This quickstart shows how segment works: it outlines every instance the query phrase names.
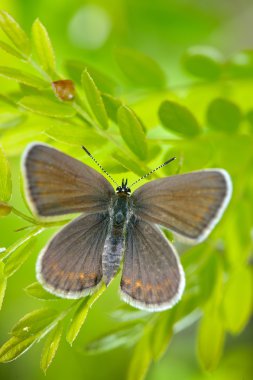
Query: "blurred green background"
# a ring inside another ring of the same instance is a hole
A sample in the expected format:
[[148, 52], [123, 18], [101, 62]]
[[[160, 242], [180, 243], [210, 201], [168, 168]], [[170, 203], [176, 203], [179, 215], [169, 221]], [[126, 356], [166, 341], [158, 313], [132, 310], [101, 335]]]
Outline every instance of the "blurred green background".
[[[217, 368], [209, 374], [202, 370], [196, 353], [198, 322], [191, 322], [189, 314], [181, 331], [175, 334], [169, 347], [161, 361], [151, 365], [147, 376], [148, 380], [179, 379], [195, 380], [200, 379], [251, 379], [253, 375], [252, 281], [253, 173], [253, 52], [253, 37], [252, 32], [253, 6], [251, 0], [215, 0], [211, 1], [169, 0], [109, 0], [105, 1], [27, 0], [1, 0], [1, 8], [7, 10], [29, 34], [33, 22], [38, 16], [47, 29], [56, 53], [58, 71], [66, 73], [64, 63], [68, 60], [85, 61], [105, 73], [117, 83], [116, 95], [132, 107], [146, 126], [151, 151], [161, 147], [147, 165], [152, 168], [161, 163], [169, 156], [176, 154], [179, 159], [176, 167], [170, 167], [161, 172], [160, 176], [174, 172], [195, 170], [207, 167], [223, 167], [229, 171], [233, 179], [234, 193], [230, 208], [211, 239], [196, 249], [178, 246], [185, 254], [187, 266], [187, 252], [198, 260], [208, 250], [222, 261], [222, 286], [217, 288], [221, 295], [227, 293], [226, 283], [233, 277], [235, 289], [223, 321], [227, 334], [223, 355]], [[94, 356], [87, 356], [81, 352], [86, 342], [113, 328], [115, 323], [109, 314], [121, 304], [117, 290], [119, 282], [118, 277], [91, 310], [76, 343], [71, 348], [63, 339], [56, 357], [47, 374], [47, 379], [126, 379], [133, 348], [120, 348]], [[39, 238], [32, 256], [9, 281], [0, 317], [0, 339], [2, 344], [8, 337], [7, 332], [26, 313], [40, 307], [43, 303], [26, 295], [23, 288], [35, 281], [35, 264], [37, 254], [52, 234], [52, 229], [48, 229]], [[36, 132], [37, 128], [51, 127], [51, 119], [31, 119], [34, 135], [24, 127], [24, 135], [22, 140], [22, 125], [17, 127], [17, 132], [7, 132], [6, 124], [12, 117], [12, 111], [8, 109], [5, 103], [1, 103], [0, 126], [0, 140], [11, 165], [13, 185], [13, 193], [11, 204], [22, 211], [26, 210], [20, 191], [20, 156], [27, 142], [40, 139]], [[122, 47], [137, 50], [154, 58], [166, 74], [169, 83], [163, 88], [151, 88], [139, 86], [127, 80], [117, 64], [115, 57], [115, 50]], [[187, 136], [174, 136], [172, 131], [162, 127], [157, 115], [159, 104], [166, 99], [173, 100], [187, 107], [205, 130], [202, 135], [192, 139]], [[0, 366], [0, 379], [43, 379], [44, 375], [39, 367], [41, 347], [39, 343], [17, 360]], [[90, 143], [92, 151], [101, 164], [113, 172], [117, 181], [127, 174], [128, 178], [134, 179], [138, 173], [130, 173], [129, 167], [110, 160], [110, 153], [116, 150], [111, 143], [99, 146], [95, 137]], [[11, 214], [0, 220], [0, 247], [9, 247], [26, 232], [14, 232], [27, 223]], [[48, 142], [90, 163], [80, 151], [77, 144], [69, 146], [56, 139]], [[15, 82], [0, 77], [1, 94], [16, 94], [19, 88]], [[9, 55], [1, 51], [1, 65], [25, 69], [25, 65], [17, 62]], [[194, 48], [206, 57], [211, 57], [211, 69], [204, 58], [191, 67]], [[249, 271], [251, 278], [250, 286], [245, 291], [243, 275], [239, 276], [237, 268]], [[218, 277], [211, 272], [202, 274], [213, 287], [209, 294], [216, 288]], [[230, 100], [228, 108], [222, 104], [211, 104], [216, 97]], [[198, 306], [207, 314], [209, 297]], [[226, 315], [231, 308], [231, 319]], [[213, 326], [210, 318], [210, 332]], [[240, 308], [243, 315], [240, 321]], [[62, 301], [63, 306], [69, 301]]]

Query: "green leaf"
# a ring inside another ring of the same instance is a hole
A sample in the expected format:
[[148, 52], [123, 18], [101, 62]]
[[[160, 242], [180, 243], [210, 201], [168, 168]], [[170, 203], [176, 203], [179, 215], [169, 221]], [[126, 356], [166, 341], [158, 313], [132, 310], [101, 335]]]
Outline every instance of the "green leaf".
[[152, 345], [152, 356], [155, 361], [159, 361], [166, 351], [173, 335], [173, 327], [172, 322], [173, 324], [172, 318], [170, 318], [170, 313], [161, 313], [158, 320], [154, 326], [152, 332], [152, 339], [151, 337]]
[[10, 200], [12, 192], [12, 188], [11, 173], [9, 163], [0, 145], [0, 200], [6, 202]]
[[26, 85], [40, 89], [41, 89], [45, 88], [49, 86], [49, 85], [50, 84], [43, 80], [38, 77], [31, 74], [14, 68], [2, 66], [0, 66], [0, 76], [17, 81], [17, 82], [22, 83]]
[[135, 347], [128, 371], [127, 380], [144, 380], [149, 367], [152, 360], [152, 355], [149, 338], [150, 340], [149, 334], [145, 333], [143, 336], [139, 341]]
[[253, 76], [253, 50], [244, 50], [237, 53], [233, 56], [231, 58], [226, 64], [226, 72], [227, 76], [231, 77], [240, 78], [252, 78]]
[[6, 203], [0, 201], [0, 217], [6, 216], [10, 214], [12, 210], [12, 207], [10, 206]]
[[26, 96], [21, 99], [18, 104], [24, 108], [32, 112], [42, 115], [50, 117], [59, 118], [69, 118], [75, 116], [76, 112], [71, 106], [61, 102], [60, 101], [56, 102], [41, 96]]
[[84, 70], [82, 74], [82, 85], [84, 89], [88, 102], [94, 115], [104, 130], [108, 128], [108, 119], [104, 104], [101, 95], [92, 78], [88, 72], [87, 70]]
[[233, 271], [232, 270], [230, 274], [224, 290], [223, 307], [224, 321], [226, 329], [230, 332], [234, 334], [239, 334], [244, 328], [251, 316], [252, 310], [253, 293], [253, 289], [252, 276], [251, 269], [247, 267], [235, 267]]
[[55, 62], [55, 56], [53, 48], [47, 31], [45, 27], [40, 21], [39, 19], [36, 19], [32, 27], [32, 35], [33, 41], [37, 55], [39, 59], [39, 61], [42, 67], [48, 74], [51, 78], [55, 76], [56, 65]]
[[107, 114], [110, 119], [116, 123], [117, 123], [117, 115], [119, 107], [122, 105], [122, 102], [118, 99], [108, 94], [104, 93], [101, 94], [101, 95]]
[[141, 123], [133, 111], [129, 108], [125, 106], [121, 106], [118, 111], [118, 122], [121, 135], [124, 140], [128, 146], [140, 159], [144, 160], [147, 156], [147, 144], [145, 135], [143, 131], [143, 128]]
[[127, 157], [123, 154], [122, 154], [117, 151], [116, 151], [112, 153], [112, 158], [113, 158], [129, 171], [134, 173], [140, 176], [145, 175], [147, 172], [147, 170], [142, 169], [138, 163], [128, 157]]
[[29, 40], [26, 34], [19, 24], [15, 21], [13, 17], [4, 10], [0, 10], [0, 25], [2, 29], [12, 42], [20, 51], [26, 55], [26, 56], [30, 54], [30, 45]]
[[66, 337], [66, 339], [71, 346], [78, 335], [83, 324], [91, 307], [104, 291], [106, 289], [106, 285], [102, 285], [102, 287], [98, 290], [91, 296], [90, 296], [88, 300], [86, 299], [82, 300], [79, 305], [71, 321]]
[[0, 311], [1, 309], [4, 297], [7, 284], [7, 279], [4, 273], [4, 263], [0, 261]]
[[122, 71], [129, 80], [134, 84], [141, 87], [154, 87], [163, 88], [166, 83], [166, 79], [165, 75], [163, 71], [156, 61], [150, 57], [140, 52], [123, 48], [125, 49], [116, 49], [116, 59], [119, 66]]
[[172, 101], [165, 100], [167, 101], [162, 102], [159, 108], [158, 113], [160, 119], [163, 126], [167, 129], [173, 132], [183, 135], [187, 137], [193, 137], [197, 135], [201, 132], [201, 128], [197, 121], [191, 112], [187, 108]]
[[12, 337], [6, 342], [3, 345], [0, 349], [0, 362], [3, 363], [9, 362], [16, 359], [17, 358], [30, 348], [36, 341], [39, 337], [39, 335], [32, 335], [34, 336], [29, 336], [24, 338]]
[[184, 67], [188, 72], [197, 77], [205, 79], [214, 80], [218, 79], [221, 75], [223, 62], [223, 58], [220, 53], [220, 52], [213, 48], [209, 47], [191, 47], [186, 53], [183, 59], [183, 63]]
[[3, 252], [1, 253], [0, 251], [0, 259], [3, 258], [5, 259], [6, 258], [12, 254], [20, 247], [35, 236], [42, 232], [43, 230], [43, 228], [41, 227], [37, 227], [37, 226], [30, 229], [29, 233], [18, 240], [10, 246]]
[[32, 237], [31, 239], [27, 241], [22, 245], [17, 248], [7, 259], [5, 263], [5, 273], [6, 277], [9, 277], [13, 275], [16, 271], [20, 269], [20, 268], [25, 262], [33, 252], [36, 240], [36, 237]]
[[62, 122], [61, 125], [54, 125], [45, 131], [46, 135], [57, 141], [67, 144], [74, 145], [80, 147], [83, 145], [92, 146], [97, 146], [95, 147], [101, 146], [107, 142], [107, 140], [101, 136], [93, 129], [82, 126], [72, 124], [64, 125]]
[[29, 285], [24, 289], [27, 294], [35, 298], [42, 300], [55, 300], [59, 299], [58, 297], [46, 291], [39, 282], [35, 282]]
[[233, 102], [229, 100], [221, 98], [215, 98], [209, 105], [207, 111], [207, 116], [206, 114], [208, 125], [209, 123], [210, 128], [223, 132], [230, 133], [236, 132], [238, 130], [242, 117], [241, 111], [239, 107]]
[[60, 321], [50, 333], [47, 338], [44, 344], [44, 346], [42, 352], [40, 364], [41, 369], [45, 372], [45, 375], [48, 368], [52, 362], [58, 349], [62, 334], [63, 327], [62, 326], [62, 322]]
[[85, 353], [94, 355], [112, 350], [122, 346], [130, 346], [134, 344], [138, 339], [143, 328], [144, 327], [140, 324], [135, 325], [131, 324], [120, 326], [103, 335], [88, 343], [85, 348]]
[[75, 82], [79, 82], [81, 81], [81, 77], [84, 70], [87, 69], [97, 86], [100, 91], [112, 94], [115, 92], [116, 84], [112, 78], [111, 78], [97, 69], [92, 66], [88, 63], [74, 60], [69, 60], [65, 62], [65, 67], [71, 78], [73, 78]]
[[206, 371], [210, 371], [214, 370], [217, 366], [219, 362], [223, 349], [224, 344], [225, 332], [222, 320], [217, 311], [217, 310], [211, 312], [208, 310], [205, 314], [200, 323], [197, 340], [197, 346], [198, 354], [201, 364]]
[[9, 54], [19, 59], [23, 59], [23, 55], [21, 53], [11, 46], [3, 41], [0, 41], [0, 48]]
[[53, 309], [49, 308], [42, 308], [33, 311], [27, 314], [17, 322], [17, 324], [12, 328], [11, 334], [16, 337], [23, 338], [35, 335], [42, 331], [48, 326], [56, 319], [59, 314], [59, 312]]

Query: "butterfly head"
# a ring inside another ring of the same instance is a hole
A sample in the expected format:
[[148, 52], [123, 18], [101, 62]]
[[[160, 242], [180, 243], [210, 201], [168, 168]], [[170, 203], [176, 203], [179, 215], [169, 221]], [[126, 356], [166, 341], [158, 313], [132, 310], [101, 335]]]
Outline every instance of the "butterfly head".
[[122, 184], [116, 188], [116, 193], [122, 195], [129, 195], [131, 194], [131, 190], [130, 189], [127, 185], [128, 180], [126, 178], [125, 182], [123, 178], [122, 180]]

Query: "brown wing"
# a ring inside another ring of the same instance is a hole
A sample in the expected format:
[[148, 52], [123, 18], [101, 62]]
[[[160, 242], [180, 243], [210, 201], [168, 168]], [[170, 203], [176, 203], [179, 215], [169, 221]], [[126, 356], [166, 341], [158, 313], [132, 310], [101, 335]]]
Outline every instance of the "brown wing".
[[225, 170], [217, 169], [213, 169], [189, 173], [155, 180], [145, 184], [136, 190], [132, 195], [134, 212], [138, 217], [147, 221], [161, 225], [175, 232], [189, 242], [200, 242], [209, 234], [221, 217], [231, 197], [232, 186], [229, 174]]
[[37, 278], [48, 291], [64, 298], [80, 298], [92, 292], [100, 282], [102, 278], [102, 254], [108, 229], [109, 215], [106, 213], [100, 214], [81, 215], [68, 224], [58, 233], [54, 236], [47, 246], [40, 254], [37, 263]]
[[47, 217], [79, 212], [94, 212], [106, 210], [111, 197], [114, 192], [113, 188], [107, 180], [99, 173], [93, 169], [79, 161], [55, 149], [45, 145], [37, 144], [29, 146], [24, 156], [24, 168], [26, 187], [31, 206], [35, 213], [40, 216]]
[[176, 253], [172, 246], [157, 227], [133, 217], [127, 227], [126, 245], [121, 283], [121, 296], [123, 300], [135, 307], [146, 310], [153, 311], [165, 310], [171, 308], [181, 297], [185, 284], [184, 273]]

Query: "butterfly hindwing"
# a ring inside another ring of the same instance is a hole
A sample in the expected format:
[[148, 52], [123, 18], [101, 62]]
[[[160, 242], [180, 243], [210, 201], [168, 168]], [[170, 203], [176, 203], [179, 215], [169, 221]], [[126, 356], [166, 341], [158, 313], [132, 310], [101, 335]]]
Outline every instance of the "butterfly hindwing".
[[82, 215], [75, 219], [54, 236], [47, 246], [41, 253], [37, 262], [37, 278], [47, 290], [59, 296], [66, 298], [79, 298], [93, 291], [95, 287], [99, 284], [102, 278], [102, 254], [108, 230], [109, 214], [105, 213], [98, 214]]
[[181, 297], [184, 287], [184, 273], [176, 253], [172, 246], [157, 227], [138, 219], [133, 216], [130, 221], [127, 228], [125, 253], [124, 257], [121, 284], [121, 298], [133, 306], [146, 310], [155, 311], [167, 309], [173, 306]]

